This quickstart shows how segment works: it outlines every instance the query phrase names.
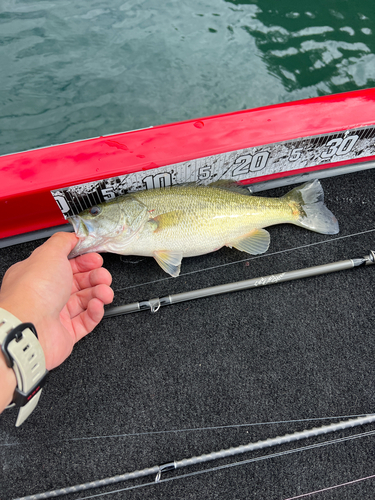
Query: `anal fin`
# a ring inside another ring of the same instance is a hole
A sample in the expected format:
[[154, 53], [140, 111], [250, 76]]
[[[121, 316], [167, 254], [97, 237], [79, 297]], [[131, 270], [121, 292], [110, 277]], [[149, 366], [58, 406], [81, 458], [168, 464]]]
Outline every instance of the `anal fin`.
[[233, 247], [241, 251], [254, 255], [260, 254], [265, 252], [268, 250], [270, 242], [270, 236], [269, 232], [264, 229], [255, 229], [249, 233], [229, 243], [228, 246]]
[[182, 252], [163, 250], [153, 252], [154, 258], [162, 269], [169, 274], [174, 277], [178, 276], [180, 272], [181, 263], [183, 256]]

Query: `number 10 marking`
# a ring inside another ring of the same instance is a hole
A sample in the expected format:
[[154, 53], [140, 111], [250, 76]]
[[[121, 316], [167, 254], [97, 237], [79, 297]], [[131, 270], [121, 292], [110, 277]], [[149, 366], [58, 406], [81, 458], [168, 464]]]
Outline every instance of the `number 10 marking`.
[[171, 173], [167, 172], [165, 173], [158, 173], [160, 174], [146, 176], [143, 180], [144, 186], [145, 184], [146, 189], [152, 189], [156, 188], [157, 189], [167, 187], [172, 185]]

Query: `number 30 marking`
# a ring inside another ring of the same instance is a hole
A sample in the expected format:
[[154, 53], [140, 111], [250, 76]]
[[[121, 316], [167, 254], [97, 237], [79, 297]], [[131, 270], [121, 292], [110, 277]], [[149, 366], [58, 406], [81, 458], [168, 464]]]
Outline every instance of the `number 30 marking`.
[[355, 144], [359, 138], [358, 134], [353, 136], [349, 136], [344, 139], [340, 138], [334, 138], [327, 142], [326, 146], [330, 146], [329, 147], [328, 151], [322, 152], [321, 156], [323, 159], [327, 159], [331, 158], [336, 155], [341, 156], [346, 154], [350, 152]]

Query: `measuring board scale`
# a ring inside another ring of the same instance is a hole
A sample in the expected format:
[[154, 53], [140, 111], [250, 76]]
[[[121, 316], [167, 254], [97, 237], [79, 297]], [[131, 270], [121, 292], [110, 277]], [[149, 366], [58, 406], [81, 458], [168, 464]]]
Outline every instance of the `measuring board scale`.
[[306, 99], [157, 126], [145, 129], [102, 136], [0, 156], [0, 208], [2, 215], [0, 230], [0, 246], [8, 246], [21, 240], [17, 237], [24, 235], [28, 242], [48, 228], [68, 230], [67, 217], [91, 206], [128, 192], [189, 182], [207, 184], [220, 179], [233, 179], [245, 184], [252, 184], [249, 189], [253, 192], [294, 183], [372, 168], [375, 162], [373, 143], [375, 120], [375, 88]]
[[350, 161], [375, 156], [375, 126], [368, 126], [276, 143], [237, 150], [156, 168], [77, 185], [50, 191], [65, 218], [75, 215], [95, 205], [114, 199], [127, 193], [146, 189], [161, 188], [190, 182], [206, 185], [219, 180], [233, 180], [245, 183], [252, 183], [270, 176], [289, 175], [296, 171], [302, 172], [312, 168], [340, 162]]

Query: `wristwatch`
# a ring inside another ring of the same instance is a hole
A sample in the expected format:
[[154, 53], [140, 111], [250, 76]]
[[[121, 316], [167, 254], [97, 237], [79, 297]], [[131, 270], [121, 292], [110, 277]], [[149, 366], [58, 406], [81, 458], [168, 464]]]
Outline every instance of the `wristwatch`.
[[32, 323], [23, 323], [10, 313], [0, 307], [0, 345], [8, 367], [13, 368], [18, 383], [13, 395], [13, 404], [7, 407], [18, 406], [20, 408], [16, 422], [16, 427], [21, 425], [37, 406], [47, 374], [44, 352], [38, 340], [36, 329]]

